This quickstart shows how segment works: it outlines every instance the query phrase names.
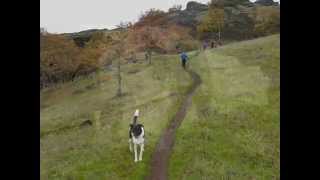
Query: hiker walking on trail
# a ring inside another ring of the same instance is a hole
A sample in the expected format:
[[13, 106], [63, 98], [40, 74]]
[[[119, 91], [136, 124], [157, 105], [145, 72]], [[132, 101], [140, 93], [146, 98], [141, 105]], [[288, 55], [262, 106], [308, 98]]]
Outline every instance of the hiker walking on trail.
[[147, 61], [149, 57], [147, 52], [145, 52], [145, 60]]
[[206, 49], [208, 46], [208, 42], [205, 40], [203, 43], [203, 50], [207, 50]]
[[182, 62], [182, 66], [185, 70], [186, 68], [186, 63], [188, 59], [188, 58], [187, 54], [183, 51], [182, 52], [180, 55], [180, 57]]
[[214, 48], [215, 47], [215, 43], [212, 39], [211, 44], [211, 48]]

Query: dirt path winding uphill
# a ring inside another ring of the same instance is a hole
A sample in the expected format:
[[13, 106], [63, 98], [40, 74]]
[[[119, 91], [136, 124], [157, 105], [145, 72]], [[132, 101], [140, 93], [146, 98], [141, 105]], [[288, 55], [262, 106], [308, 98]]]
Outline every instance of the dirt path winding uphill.
[[176, 129], [178, 128], [185, 117], [188, 107], [191, 105], [192, 97], [194, 93], [197, 88], [202, 82], [200, 77], [198, 74], [191, 70], [187, 70], [187, 71], [193, 79], [193, 83], [191, 87], [187, 92], [186, 97], [183, 101], [179, 109], [174, 118], [170, 123], [170, 124], [167, 129], [165, 129], [161, 137], [159, 142], [156, 147], [152, 157], [151, 164], [151, 172], [149, 177], [146, 178], [149, 180], [166, 180], [168, 176], [167, 169], [169, 157], [171, 153], [174, 143]]

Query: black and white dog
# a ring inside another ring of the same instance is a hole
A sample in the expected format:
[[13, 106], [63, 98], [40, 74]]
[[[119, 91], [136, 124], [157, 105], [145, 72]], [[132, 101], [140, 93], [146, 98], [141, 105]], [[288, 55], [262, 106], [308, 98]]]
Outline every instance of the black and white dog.
[[139, 115], [139, 110], [137, 109], [134, 114], [133, 122], [134, 123], [130, 124], [129, 133], [129, 149], [131, 153], [132, 151], [132, 143], [134, 147], [134, 161], [136, 162], [138, 161], [137, 156], [137, 145], [141, 146], [140, 147], [139, 162], [140, 160], [141, 162], [144, 149], [144, 127], [142, 124], [138, 124], [137, 121], [137, 119]]

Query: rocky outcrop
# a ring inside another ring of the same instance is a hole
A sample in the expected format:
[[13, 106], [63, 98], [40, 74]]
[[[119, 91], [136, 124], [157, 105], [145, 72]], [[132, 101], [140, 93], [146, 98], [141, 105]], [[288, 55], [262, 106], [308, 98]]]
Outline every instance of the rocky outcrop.
[[186, 7], [186, 11], [203, 11], [208, 10], [208, 6], [204, 4], [199, 3], [194, 1], [189, 1], [191, 2], [188, 2]]
[[224, 7], [236, 7], [240, 5], [250, 7], [248, 6], [253, 6], [253, 3], [248, 0], [224, 0]]
[[84, 47], [86, 42], [88, 42], [91, 38], [92, 34], [96, 32], [105, 32], [110, 30], [107, 29], [88, 29], [90, 30], [79, 31], [81, 32], [70, 33], [66, 33], [62, 34], [64, 35], [72, 39], [73, 39], [77, 46], [82, 47]]
[[174, 23], [180, 25], [189, 27], [194, 30], [195, 30], [195, 28], [201, 18], [198, 17], [208, 11], [208, 5], [200, 3], [193, 1], [191, 1], [187, 3], [186, 9], [172, 13], [168, 14], [168, 20], [170, 23]]
[[276, 6], [280, 4], [277, 2], [272, 1], [274, 0], [258, 0], [254, 3], [257, 5], [268, 6]]
[[[232, 39], [241, 38], [246, 36], [246, 34], [249, 34], [249, 30], [252, 26], [253, 22], [249, 17], [249, 13], [253, 8], [255, 6], [270, 6], [279, 7], [279, 3], [272, 0], [258, 0], [254, 3], [249, 0], [224, 0], [224, 6], [225, 26], [223, 34], [225, 38], [229, 37]], [[169, 11], [165, 16], [167, 24], [175, 24], [191, 28], [192, 31], [191, 34], [196, 34], [196, 28], [203, 16], [205, 16], [209, 8], [207, 4], [203, 4], [195, 1], [191, 1], [187, 3], [185, 10]], [[107, 32], [117, 31], [118, 29], [109, 30], [105, 29], [92, 29], [75, 33], [71, 33], [65, 34], [74, 40], [78, 46], [82, 47], [90, 40], [91, 36], [94, 32], [101, 31]]]

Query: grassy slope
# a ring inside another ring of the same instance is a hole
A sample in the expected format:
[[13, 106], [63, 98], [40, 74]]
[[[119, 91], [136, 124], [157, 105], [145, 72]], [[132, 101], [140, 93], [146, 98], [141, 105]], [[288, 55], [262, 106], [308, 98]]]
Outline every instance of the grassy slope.
[[279, 179], [280, 152], [279, 148], [280, 138], [279, 92], [280, 86], [280, 57], [279, 34], [268, 37], [232, 44], [223, 47], [208, 51], [192, 60], [191, 67], [202, 76], [203, 83], [193, 97], [193, 104], [181, 126], [177, 131], [176, 142], [170, 162], [169, 171], [170, 179], [270, 179]]
[[[46, 90], [41, 93], [41, 179], [141, 179], [146, 175], [151, 154], [162, 129], [175, 113], [183, 93], [191, 83], [190, 76], [181, 70], [177, 56], [163, 56], [155, 59], [153, 65], [137, 64], [125, 65], [123, 69], [124, 79], [124, 90], [127, 95], [120, 99], [114, 97], [116, 90], [115, 71], [101, 73], [99, 77], [104, 82], [96, 86], [97, 77], [82, 79], [76, 82], [64, 84], [58, 90]], [[261, 179], [271, 179], [279, 176], [279, 35], [249, 41], [231, 44], [205, 53], [196, 58], [191, 60], [191, 67], [201, 75], [203, 82], [194, 97], [193, 104], [177, 134], [177, 138], [170, 166], [170, 179], [219, 179], [230, 175], [236, 179], [247, 179], [252, 176]], [[143, 162], [134, 165], [133, 156], [128, 150], [127, 137], [128, 125], [136, 108], [140, 108], [142, 115], [140, 121], [145, 124], [147, 131], [147, 141]], [[101, 125], [88, 128], [74, 128], [84, 120], [90, 119], [95, 111], [101, 111]]]
[[[62, 85], [59, 89], [53, 90], [46, 90], [41, 93], [41, 137], [40, 141], [41, 145], [41, 179], [91, 179], [142, 179], [146, 174], [151, 154], [162, 130], [173, 116], [177, 108], [183, 93], [192, 81], [188, 74], [181, 69], [177, 56], [168, 58], [165, 56], [155, 58], [152, 67], [145, 64], [131, 64], [123, 66], [123, 76], [125, 96], [120, 99], [113, 96], [116, 94], [116, 87], [115, 70], [101, 73], [98, 77], [104, 82], [97, 86], [97, 77], [82, 79], [75, 82]], [[138, 107], [141, 111], [141, 118], [138, 120], [145, 125], [147, 142], [145, 148], [144, 158], [142, 162], [134, 165], [133, 158], [133, 154], [129, 153], [128, 142], [128, 128], [132, 118], [133, 112]], [[100, 126], [76, 128], [81, 122], [87, 119], [92, 119], [92, 114], [96, 111], [101, 111]], [[111, 80], [107, 79], [111, 76]]]

